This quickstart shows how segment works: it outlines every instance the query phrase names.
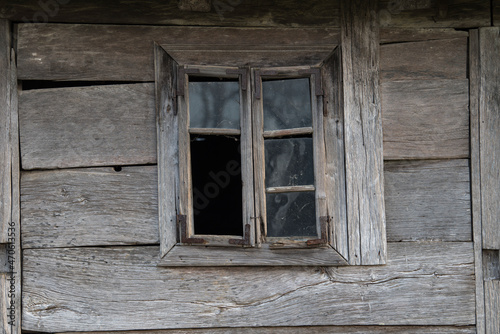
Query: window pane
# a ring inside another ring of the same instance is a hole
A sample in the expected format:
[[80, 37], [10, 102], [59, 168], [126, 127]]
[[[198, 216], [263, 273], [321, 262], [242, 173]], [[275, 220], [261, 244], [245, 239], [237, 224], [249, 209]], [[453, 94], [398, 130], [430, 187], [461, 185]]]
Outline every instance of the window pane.
[[288, 186], [301, 185], [314, 185], [313, 150], [313, 142], [312, 138], [287, 138], [283, 139], [265, 139], [265, 173], [266, 187]]
[[264, 125], [264, 130], [291, 129], [291, 128], [312, 127], [312, 119], [310, 90], [308, 78], [301, 78], [297, 79], [291, 79], [263, 81], [263, 95]]
[[217, 128], [240, 129], [240, 124], [239, 85], [238, 81], [189, 81], [189, 102], [190, 124], [190, 128]]
[[242, 192], [240, 142], [238, 137], [207, 135], [209, 136], [191, 135], [191, 163], [192, 173], [194, 225], [195, 234], [228, 235], [243, 236], [242, 211]]
[[282, 237], [305, 236], [317, 237], [317, 232], [315, 214], [315, 192], [293, 192], [291, 193], [280, 193], [266, 194], [267, 214], [267, 237]]

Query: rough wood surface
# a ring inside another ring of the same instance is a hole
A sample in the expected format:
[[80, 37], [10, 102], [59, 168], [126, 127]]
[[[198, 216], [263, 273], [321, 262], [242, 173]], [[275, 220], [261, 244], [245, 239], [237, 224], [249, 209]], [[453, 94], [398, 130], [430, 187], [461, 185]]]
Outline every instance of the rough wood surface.
[[418, 79], [467, 79], [467, 38], [464, 37], [450, 39], [422, 41], [414, 42], [389, 44], [381, 45], [380, 50], [380, 78], [382, 81], [395, 80]]
[[344, 126], [347, 212], [349, 237], [349, 263], [354, 264], [384, 264], [386, 260], [386, 242], [384, 196], [382, 134], [382, 119], [379, 86], [379, 34], [376, 10], [378, 1], [372, 0], [367, 2], [342, 0], [341, 32], [344, 115]]
[[20, 96], [19, 108], [21, 132], [21, 156], [23, 169], [48, 168], [59, 168], [83, 166], [93, 166], [156, 163], [156, 128], [154, 118], [154, 84], [139, 84], [61, 88], [23, 91]]
[[475, 324], [474, 268], [473, 243], [423, 242], [389, 244], [388, 265], [375, 267], [285, 268], [179, 268], [175, 269], [156, 267], [160, 247], [78, 248], [38, 249], [25, 250], [23, 258], [23, 329], [48, 332], [177, 328], [285, 326], [336, 325], [444, 325], [466, 326]]
[[249, 64], [271, 66], [310, 65], [320, 63], [338, 43], [339, 37], [337, 28], [226, 28], [121, 26], [42, 24], [20, 24], [18, 35], [18, 63], [20, 79], [27, 80], [108, 80], [154, 81], [153, 41], [160, 45], [180, 64], [192, 64], [203, 65], [207, 64], [240, 66]]
[[118, 172], [112, 168], [66, 169], [68, 170], [23, 172], [21, 182], [22, 236], [23, 248], [40, 247], [60, 247], [102, 245], [150, 244], [159, 243], [158, 228], [157, 169], [154, 165], [144, 167], [124, 167]]
[[484, 283], [485, 289], [486, 318], [486, 334], [495, 334], [500, 332], [500, 280], [491, 280]]
[[465, 28], [473, 28], [483, 26], [489, 26], [491, 18], [490, 9], [490, 1], [486, 0], [460, 0], [438, 1], [425, 0], [421, 1], [395, 0], [381, 0], [379, 6], [380, 25], [383, 27], [442, 27]]
[[393, 241], [437, 240], [452, 241], [472, 241], [469, 165], [468, 160], [446, 160], [402, 161], [386, 162], [384, 171], [385, 183], [385, 195], [387, 226], [387, 240]]
[[[465, 326], [461, 327], [455, 326], [309, 326], [305, 327], [268, 327], [240, 328], [186, 329], [159, 330], [147, 331], [148, 334], [242, 334], [300, 334], [304, 333], [313, 334], [383, 334], [387, 333], [408, 334], [476, 334], [476, 330], [474, 326]], [[147, 334], [139, 331], [114, 331], [112, 332], [68, 332], [63, 334]]]
[[480, 128], [480, 161], [481, 193], [483, 240], [483, 249], [500, 249], [500, 135], [500, 27], [479, 28], [480, 63], [480, 85], [479, 106]]
[[381, 86], [384, 133], [384, 159], [402, 159], [469, 158], [469, 143], [468, 80], [413, 80], [384, 82]]
[[380, 28], [380, 43], [383, 44], [407, 42], [411, 42], [435, 40], [452, 39], [462, 37], [468, 37], [469, 33], [467, 31], [463, 31], [450, 28], [418, 28], [414, 27], [402, 28]]
[[66, 0], [44, 1], [28, 0], [17, 2], [2, 0], [0, 4], [0, 17], [21, 22], [56, 22], [126, 24], [182, 25], [205, 26], [339, 26], [339, 4], [337, 0], [332, 1], [312, 0], [305, 2], [293, 0], [282, 0], [271, 2], [264, 0], [213, 0], [209, 12], [197, 12], [182, 10], [182, 6], [176, 1], [151, 0], [145, 1], [134, 0], [105, 2], [98, 0]]
[[17, 85], [11, 88], [10, 75], [10, 60], [11, 40], [10, 21], [0, 19], [0, 111], [0, 243], [7, 243], [7, 229], [11, 214], [11, 163], [10, 118], [10, 94], [12, 89], [17, 90]]

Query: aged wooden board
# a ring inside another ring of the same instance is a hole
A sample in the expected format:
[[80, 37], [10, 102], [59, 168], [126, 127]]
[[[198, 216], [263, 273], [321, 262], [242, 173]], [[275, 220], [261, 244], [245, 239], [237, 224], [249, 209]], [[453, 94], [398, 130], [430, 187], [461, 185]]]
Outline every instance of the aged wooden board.
[[465, 28], [471, 28], [490, 25], [491, 16], [490, 11], [490, 2], [487, 0], [456, 0], [444, 1], [422, 0], [381, 0], [379, 6], [380, 25], [384, 27], [442, 27]]
[[500, 333], [500, 280], [492, 280], [484, 282], [485, 289], [486, 319], [486, 333], [489, 334]]
[[403, 28], [380, 28], [380, 43], [383, 44], [407, 42], [411, 42], [435, 40], [450, 39], [462, 37], [466, 37], [469, 35], [467, 31], [456, 30], [451, 28], [417, 28], [413, 27]]
[[40, 247], [61, 247], [99, 245], [152, 244], [159, 243], [157, 214], [158, 210], [157, 199], [157, 169], [154, 165], [144, 167], [124, 167], [118, 172], [111, 168], [70, 169], [58, 171], [45, 171], [23, 172], [21, 180], [22, 240], [23, 248]]
[[[305, 327], [269, 327], [239, 328], [185, 329], [158, 330], [148, 331], [148, 334], [242, 334], [300, 334], [304, 333], [313, 334], [383, 334], [387, 333], [410, 334], [475, 334], [476, 330], [474, 326], [465, 326], [461, 327], [455, 326], [309, 326]], [[84, 332], [90, 334], [141, 334], [141, 332], [127, 331], [115, 331], [111, 332]], [[85, 334], [82, 332], [68, 332], [64, 334]]]
[[387, 226], [387, 238], [391, 241], [439, 240], [452, 241], [472, 241], [472, 234], [470, 196], [470, 173], [468, 159], [458, 160], [391, 161], [385, 163], [384, 177], [385, 181], [385, 195]]
[[412, 80], [383, 82], [381, 86], [384, 133], [384, 158], [389, 160], [396, 159], [469, 158], [469, 144], [468, 79], [460, 80]]
[[154, 84], [139, 84], [78, 87], [23, 91], [19, 100], [21, 153], [23, 169], [46, 168], [60, 168], [80, 166], [91, 166], [156, 163], [156, 130], [154, 118]]
[[342, 10], [341, 25], [341, 39], [343, 86], [345, 156], [346, 176], [346, 194], [349, 240], [349, 264], [384, 264], [386, 260], [386, 241], [383, 174], [382, 125], [379, 84], [379, 30], [376, 13], [377, 1], [357, 2], [342, 0], [341, 5]]
[[500, 26], [500, 0], [492, 0], [493, 18], [493, 22], [492, 22], [494, 26]]
[[47, 24], [20, 24], [18, 35], [18, 63], [20, 79], [27, 80], [102, 80], [154, 81], [153, 41], [162, 46], [180, 64], [253, 65], [310, 65], [320, 63], [339, 42], [338, 28], [224, 28], [125, 26], [77, 25]]
[[34, 249], [24, 251], [23, 264], [24, 275], [23, 288], [23, 329], [47, 332], [178, 328], [338, 325], [449, 325], [464, 326], [475, 324], [473, 243], [422, 242], [389, 244], [388, 265], [375, 267], [285, 268], [233, 268], [229, 269], [201, 268], [157, 268], [159, 247], [80, 248]]
[[7, 243], [7, 229], [11, 214], [11, 163], [10, 118], [10, 93], [12, 89], [17, 90], [17, 85], [11, 88], [10, 75], [10, 61], [11, 39], [10, 22], [6, 20], [0, 20], [0, 112], [0, 243]]
[[483, 243], [483, 249], [500, 249], [500, 135], [500, 27], [479, 28], [480, 66], [479, 117], [480, 121], [480, 166]]
[[380, 79], [384, 81], [393, 80], [420, 79], [463, 79], [467, 78], [467, 38], [463, 37], [450, 39], [421, 41], [380, 45]]
[[337, 0], [332, 1], [310, 0], [306, 2], [291, 0], [282, 0], [271, 2], [264, 0], [213, 0], [208, 12], [204, 9], [200, 12], [188, 10], [181, 10], [182, 6], [176, 1], [148, 0], [147, 2], [137, 0], [131, 1], [119, 1], [105, 2], [97, 0], [48, 0], [43, 2], [32, 0], [16, 2], [0, 0], [0, 17], [22, 22], [62, 22], [87, 23], [132, 24], [181, 25], [208, 26], [339, 26], [339, 4]]

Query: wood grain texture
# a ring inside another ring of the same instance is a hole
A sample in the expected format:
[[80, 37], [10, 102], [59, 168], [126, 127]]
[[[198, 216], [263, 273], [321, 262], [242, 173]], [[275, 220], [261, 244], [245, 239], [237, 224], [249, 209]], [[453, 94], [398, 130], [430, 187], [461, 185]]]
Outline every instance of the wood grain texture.
[[385, 195], [387, 226], [387, 240], [392, 241], [437, 240], [452, 241], [472, 241], [472, 233], [470, 198], [470, 173], [468, 160], [448, 160], [402, 161], [386, 162], [384, 171], [385, 183]]
[[339, 42], [338, 28], [237, 28], [121, 26], [43, 24], [20, 24], [18, 35], [18, 56], [19, 77], [24, 80], [87, 80], [154, 81], [153, 41], [163, 47], [180, 64], [244, 66], [249, 64], [270, 66], [311, 65], [320, 63]]
[[63, 88], [23, 91], [20, 96], [19, 108], [21, 132], [21, 156], [23, 169], [48, 168], [60, 168], [84, 166], [123, 165], [156, 163], [156, 128], [154, 118], [154, 84], [129, 84], [127, 85], [115, 85]]
[[341, 5], [342, 10], [341, 29], [341, 37], [343, 77], [344, 126], [347, 212], [349, 237], [349, 263], [354, 264], [384, 264], [386, 260], [386, 242], [384, 196], [382, 134], [382, 121], [379, 86], [379, 30], [376, 13], [377, 1], [361, 2], [342, 0]]
[[479, 106], [480, 128], [480, 161], [481, 193], [483, 240], [483, 249], [500, 249], [500, 135], [500, 96], [499, 92], [500, 88], [500, 27], [479, 28], [480, 63], [480, 85]]
[[414, 1], [398, 0], [394, 1], [388, 0], [381, 0], [379, 7], [380, 25], [383, 27], [442, 27], [465, 28], [473, 28], [483, 26], [489, 26], [491, 17], [490, 10], [490, 2], [486, 0], [475, 0], [425, 1]]
[[[474, 326], [465, 326], [461, 327], [455, 326], [309, 326], [305, 327], [281, 327], [227, 328], [183, 329], [161, 330], [146, 331], [149, 334], [240, 334], [300, 334], [304, 333], [313, 334], [383, 334], [387, 333], [410, 334], [475, 334], [476, 330]], [[68, 332], [64, 334], [82, 334], [86, 333], [91, 334], [146, 334], [146, 332], [136, 331], [114, 331], [112, 332]]]
[[467, 79], [467, 38], [464, 37], [450, 39], [422, 41], [381, 45], [380, 50], [380, 77], [381, 81], [396, 80], [419, 79]]
[[285, 268], [181, 268], [176, 269], [156, 267], [160, 247], [81, 248], [39, 249], [25, 250], [23, 260], [24, 279], [23, 284], [23, 329], [47, 332], [178, 328], [338, 325], [371, 325], [383, 323], [387, 325], [444, 325], [467, 326], [475, 323], [473, 245], [469, 243], [389, 243], [388, 265], [375, 267]]
[[102, 2], [98, 0], [61, 0], [40, 2], [35, 0], [28, 0], [21, 2], [14, 2], [3, 0], [0, 3], [2, 9], [0, 17], [22, 22], [31, 21], [43, 23], [48, 22], [62, 22], [85, 23], [173, 25], [216, 26], [332, 26], [339, 26], [339, 1], [310, 0], [306, 2], [301, 2], [293, 0], [281, 0], [273, 2], [262, 0], [213, 1], [209, 12], [196, 12], [183, 10], [177, 1], [147, 0]]
[[380, 43], [383, 44], [410, 42], [437, 40], [450, 39], [463, 37], [467, 38], [469, 34], [467, 31], [463, 31], [450, 28], [418, 28], [414, 27], [400, 28], [384, 28], [380, 27]]
[[381, 86], [384, 133], [384, 156], [385, 160], [404, 159], [469, 158], [469, 143], [468, 80], [413, 80], [384, 82]]
[[500, 280], [492, 280], [484, 282], [485, 290], [486, 317], [486, 334], [494, 334], [500, 332]]
[[123, 167], [119, 173], [112, 168], [71, 169], [58, 171], [45, 171], [23, 172], [21, 182], [22, 236], [23, 248], [42, 247], [58, 247], [112, 245], [149, 244], [159, 243], [158, 224], [157, 169], [154, 165], [144, 167]]
[[8, 238], [7, 234], [8, 224], [10, 220], [11, 212], [11, 164], [10, 115], [11, 110], [10, 105], [11, 89], [17, 90], [17, 85], [11, 88], [10, 73], [11, 32], [9, 21], [0, 19], [0, 82], [3, 84], [0, 84], [0, 243], [6, 243]]

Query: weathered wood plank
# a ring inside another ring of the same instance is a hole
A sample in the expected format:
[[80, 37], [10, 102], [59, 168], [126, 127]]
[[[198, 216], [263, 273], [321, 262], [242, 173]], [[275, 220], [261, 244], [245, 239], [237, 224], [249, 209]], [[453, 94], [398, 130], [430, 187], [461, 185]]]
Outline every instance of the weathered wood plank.
[[112, 168], [73, 169], [57, 171], [46, 171], [24, 172], [21, 179], [22, 234], [23, 248], [40, 247], [59, 247], [101, 245], [151, 244], [159, 243], [158, 228], [157, 169], [154, 165], [144, 167], [123, 167], [119, 173]]
[[237, 28], [118, 26], [45, 24], [20, 24], [18, 35], [18, 62], [20, 79], [26, 80], [99, 80], [154, 81], [153, 41], [162, 46], [179, 64], [216, 65], [230, 65], [237, 66], [250, 64], [271, 66], [310, 65], [320, 63], [339, 42], [338, 29], [332, 28]]
[[[461, 327], [455, 326], [309, 326], [305, 327], [280, 327], [224, 328], [184, 329], [158, 330], [148, 331], [147, 334], [196, 334], [200, 333], [207, 334], [300, 334], [304, 333], [313, 334], [383, 334], [387, 333], [408, 334], [476, 334], [476, 330], [474, 326], [465, 326]], [[131, 331], [116, 331], [111, 332], [68, 332], [63, 334], [140, 334], [145, 332]]]
[[389, 160], [396, 159], [469, 158], [469, 143], [468, 80], [415, 80], [383, 82], [381, 86], [384, 133], [384, 158]]
[[480, 125], [479, 120], [479, 97], [480, 83], [479, 78], [480, 74], [479, 61], [479, 31], [476, 29], [470, 31], [469, 46], [469, 62], [470, 106], [470, 149], [471, 201], [473, 233], [475, 260], [476, 286], [476, 325], [478, 333], [485, 333], [485, 313], [483, 271], [482, 264], [483, 260], [482, 239], [481, 197], [480, 180], [480, 166], [479, 129]]
[[493, 20], [493, 22], [492, 22], [494, 26], [500, 26], [500, 0], [492, 0]]
[[208, 12], [195, 12], [181, 9], [177, 1], [148, 0], [147, 2], [141, 1], [121, 1], [105, 2], [97, 0], [50, 0], [42, 2], [34, 0], [28, 0], [21, 2], [1, 1], [1, 8], [0, 17], [8, 18], [14, 21], [25, 22], [29, 21], [42, 23], [51, 22], [126, 24], [182, 25], [205, 26], [310, 26], [339, 26], [339, 1], [332, 1], [310, 0], [306, 2], [291, 0], [281, 0], [270, 3], [264, 0], [228, 0], [212, 1], [212, 6]]
[[485, 290], [486, 318], [486, 334], [494, 334], [500, 332], [500, 280], [492, 280], [484, 282]]
[[341, 42], [343, 75], [344, 129], [346, 173], [346, 190], [349, 243], [349, 263], [354, 264], [383, 264], [386, 260], [386, 244], [383, 169], [382, 132], [382, 121], [379, 86], [379, 30], [376, 11], [378, 1], [354, 2], [343, 0], [341, 4]]
[[472, 28], [484, 26], [489, 26], [491, 17], [490, 10], [490, 1], [486, 0], [460, 0], [440, 1], [422, 0], [424, 1], [404, 0], [381, 0], [379, 7], [380, 25], [384, 27], [442, 27], [465, 28]]
[[154, 118], [154, 84], [140, 84], [96, 86], [23, 91], [20, 96], [19, 108], [21, 132], [21, 156], [23, 169], [48, 168], [60, 168], [82, 166], [91, 166], [156, 163], [156, 130]]
[[380, 50], [380, 78], [382, 81], [395, 80], [418, 79], [467, 79], [467, 37], [456, 38], [443, 40], [434, 40], [414, 42], [389, 44], [381, 45]]
[[387, 226], [387, 240], [392, 241], [435, 240], [454, 241], [472, 241], [472, 236], [470, 196], [469, 160], [462, 160], [449, 160], [402, 161], [386, 162], [384, 171], [385, 183], [385, 195]]
[[8, 224], [10, 220], [11, 212], [11, 157], [10, 124], [10, 93], [12, 89], [17, 90], [17, 85], [11, 88], [10, 73], [11, 32], [9, 21], [0, 19], [0, 82], [3, 84], [0, 84], [0, 243], [6, 243], [8, 238], [7, 234]]
[[156, 267], [160, 247], [78, 248], [25, 250], [23, 260], [24, 279], [23, 284], [23, 329], [39, 331], [94, 331], [173, 328], [235, 327], [337, 325], [371, 325], [383, 323], [387, 325], [447, 325], [464, 326], [475, 324], [473, 243], [389, 243], [388, 265], [375, 267], [287, 268], [180, 268], [176, 269]]
[[500, 249], [500, 135], [500, 27], [479, 28], [480, 63], [480, 85], [479, 106], [480, 128], [480, 161], [481, 193], [483, 240], [483, 249]]
[[403, 28], [384, 28], [380, 27], [380, 43], [383, 44], [393, 43], [410, 42], [424, 41], [437, 40], [450, 39], [464, 37], [466, 38], [469, 35], [467, 31], [456, 30], [451, 28], [417, 28], [413, 27]]

